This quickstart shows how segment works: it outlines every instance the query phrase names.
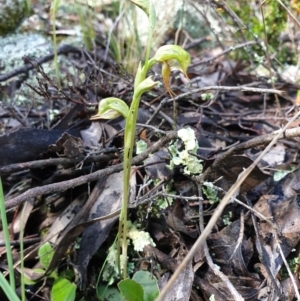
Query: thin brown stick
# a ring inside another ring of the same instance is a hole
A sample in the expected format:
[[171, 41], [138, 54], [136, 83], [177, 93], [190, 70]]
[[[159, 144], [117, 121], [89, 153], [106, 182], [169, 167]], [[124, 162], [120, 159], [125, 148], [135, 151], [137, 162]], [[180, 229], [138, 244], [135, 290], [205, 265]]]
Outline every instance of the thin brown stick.
[[277, 233], [276, 231], [272, 231], [274, 232], [274, 236], [276, 241], [276, 245], [278, 249], [284, 264], [286, 268], [291, 279], [292, 284], [295, 291], [295, 295], [297, 296], [297, 301], [300, 301], [300, 296], [298, 288], [294, 277], [291, 271], [288, 263], [284, 255], [283, 251], [281, 247], [280, 240], [279, 241]]
[[102, 162], [107, 162], [112, 159], [116, 157], [115, 154], [99, 154], [101, 155], [96, 155], [88, 156], [84, 158], [80, 157], [81, 158], [71, 158], [73, 159], [65, 158], [55, 158], [40, 160], [35, 160], [35, 161], [19, 163], [7, 165], [0, 168], [0, 176], [7, 175], [16, 172], [24, 170], [39, 168], [43, 168], [51, 166], [57, 166], [59, 165], [68, 166], [82, 162], [84, 163], [97, 162], [101, 161]]
[[[244, 299], [239, 293], [233, 285], [227, 276], [221, 271], [219, 267], [215, 265], [210, 255], [206, 240], [204, 242], [204, 251], [206, 260], [210, 268], [213, 270], [214, 274], [218, 276], [225, 284], [232, 295], [235, 301], [244, 301]], [[199, 224], [201, 232], [201, 234], [204, 230], [204, 226], [203, 207], [203, 200], [202, 200], [200, 201], [199, 202]], [[201, 190], [201, 186], [199, 182], [197, 182], [198, 190], [198, 195], [201, 196], [202, 194]]]
[[[243, 85], [239, 86], [235, 86], [233, 87], [225, 86], [208, 86], [200, 88], [192, 89], [185, 93], [183, 93], [175, 97], [174, 98], [175, 101], [186, 97], [199, 92], [213, 91], [228, 92], [238, 91], [243, 92], [263, 93], [276, 94], [281, 95], [285, 92], [280, 90], [274, 89], [268, 89], [251, 87]], [[162, 101], [162, 103], [167, 104], [165, 103], [173, 102], [173, 98], [167, 98]]]
[[230, 262], [233, 258], [235, 255], [235, 254], [240, 246], [242, 245], [244, 233], [244, 213], [242, 210], [240, 217], [240, 228], [239, 237], [237, 243], [233, 252], [228, 261]]

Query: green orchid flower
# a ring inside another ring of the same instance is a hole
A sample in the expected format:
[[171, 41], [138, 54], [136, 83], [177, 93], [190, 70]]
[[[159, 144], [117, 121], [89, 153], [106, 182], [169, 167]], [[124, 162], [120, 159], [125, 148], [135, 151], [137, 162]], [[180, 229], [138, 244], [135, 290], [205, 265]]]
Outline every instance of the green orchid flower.
[[181, 46], [175, 45], [164, 45], [159, 48], [153, 58], [149, 60], [150, 67], [157, 62], [162, 63], [162, 75], [165, 86], [171, 97], [175, 95], [173, 91], [171, 90], [169, 82], [171, 71], [178, 70], [184, 74], [188, 79], [187, 70], [191, 62], [191, 58], [188, 52], [184, 50]]
[[[172, 70], [180, 70], [188, 79], [187, 70], [191, 60], [190, 55], [182, 47], [175, 45], [166, 45], [159, 48], [153, 58], [149, 59], [151, 50], [152, 38], [156, 20], [155, 10], [151, 0], [129, 0], [144, 11], [149, 21], [149, 34], [144, 63], [140, 62], [135, 76], [133, 97], [129, 108], [126, 103], [122, 100], [114, 97], [110, 97], [102, 100], [99, 104], [98, 113], [90, 118], [91, 120], [104, 119], [113, 119], [122, 115], [126, 119], [124, 138], [123, 171], [123, 198], [119, 224], [118, 237], [116, 242], [117, 256], [117, 264], [119, 272], [121, 271], [121, 260], [122, 262], [123, 279], [127, 279], [127, 256], [128, 218], [128, 205], [130, 190], [130, 180], [136, 128], [137, 119], [139, 106], [142, 94], [150, 90], [158, 83], [153, 80], [151, 76], [147, 77], [148, 72], [153, 65], [157, 63], [162, 63], [162, 75], [164, 84], [171, 97], [175, 95], [170, 87], [169, 81]], [[176, 107], [174, 99], [174, 108]]]

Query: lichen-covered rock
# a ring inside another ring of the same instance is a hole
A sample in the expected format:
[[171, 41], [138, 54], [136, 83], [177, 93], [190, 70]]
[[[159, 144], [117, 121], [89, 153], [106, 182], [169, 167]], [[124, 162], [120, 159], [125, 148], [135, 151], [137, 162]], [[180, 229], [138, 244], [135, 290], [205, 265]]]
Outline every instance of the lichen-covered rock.
[[26, 15], [27, 9], [27, 1], [25, 0], [0, 0], [0, 36], [3, 36], [16, 30], [24, 19]]
[[24, 65], [23, 57], [28, 56], [32, 58], [39, 58], [45, 55], [50, 53], [52, 50], [52, 46], [51, 41], [39, 34], [32, 33], [30, 34], [19, 34], [11, 35], [4, 37], [0, 37], [0, 61], [1, 69], [0, 73], [3, 74], [17, 67]]
[[[24, 65], [23, 57], [26, 56], [32, 59], [38, 59], [52, 52], [53, 50], [51, 41], [39, 34], [31, 33], [26, 34], [18, 34], [8, 35], [4, 37], [0, 37], [0, 74], [4, 74]], [[26, 85], [22, 85], [21, 89], [16, 94], [15, 102], [17, 105], [21, 103], [28, 103], [30, 99], [35, 99], [36, 96], [30, 88]], [[37, 75], [35, 70], [31, 70], [28, 75], [30, 76], [25, 82], [36, 87], [38, 85], [36, 78]], [[0, 90], [0, 102], [4, 103], [7, 101], [11, 101], [11, 96], [7, 95], [2, 95]], [[45, 72], [51, 71], [54, 72], [50, 61], [46, 69], [47, 64], [43, 65]], [[6, 84], [6, 83], [16, 79], [14, 78], [0, 84]]]
[[[34, 33], [8, 35], [4, 37], [0, 37], [0, 76], [24, 65], [24, 56], [37, 60], [53, 52], [53, 47], [51, 38], [47, 38], [40, 34]], [[16, 105], [44, 103], [44, 98], [36, 93], [25, 84], [28, 84], [34, 87], [39, 87], [38, 78], [43, 80], [43, 76], [34, 69], [28, 72], [26, 77], [24, 80], [24, 73], [16, 76], [0, 83], [0, 85], [9, 85], [12, 81], [16, 81], [18, 78], [22, 78], [22, 84], [18, 90], [13, 93], [7, 94], [1, 94], [1, 87], [0, 90], [0, 103], [12, 102]], [[62, 85], [67, 86], [68, 81], [77, 80], [78, 76], [77, 70], [72, 61], [65, 56], [58, 56], [58, 65], [60, 69]], [[56, 81], [56, 74], [53, 61], [50, 61], [42, 64], [43, 70], [55, 83]]]

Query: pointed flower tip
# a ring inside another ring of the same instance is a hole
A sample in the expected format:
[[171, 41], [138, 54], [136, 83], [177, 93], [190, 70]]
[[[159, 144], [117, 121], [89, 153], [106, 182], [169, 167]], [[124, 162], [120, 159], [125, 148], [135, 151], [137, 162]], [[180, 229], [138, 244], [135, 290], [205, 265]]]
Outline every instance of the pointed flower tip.
[[151, 90], [155, 85], [159, 83], [160, 82], [154, 81], [153, 82], [152, 76], [150, 76], [145, 79], [138, 85], [136, 90], [138, 94], [142, 95], [144, 93]]
[[101, 116], [97, 114], [92, 116], [91, 115], [90, 120], [94, 121], [92, 120], [95, 120], [101, 119]]

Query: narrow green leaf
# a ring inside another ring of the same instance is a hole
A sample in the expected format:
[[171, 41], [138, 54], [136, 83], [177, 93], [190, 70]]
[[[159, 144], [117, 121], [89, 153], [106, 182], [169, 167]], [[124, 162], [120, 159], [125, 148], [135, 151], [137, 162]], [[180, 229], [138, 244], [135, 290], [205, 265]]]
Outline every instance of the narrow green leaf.
[[3, 291], [10, 301], [20, 301], [19, 297], [16, 295], [15, 291], [10, 285], [6, 279], [3, 275], [1, 271], [0, 274], [0, 287], [1, 287]]
[[144, 291], [144, 300], [147, 301], [154, 301], [159, 294], [159, 291], [157, 279], [149, 272], [147, 271], [138, 271], [133, 275], [132, 280], [134, 280], [141, 285]]
[[148, 17], [150, 24], [151, 31], [153, 31], [156, 23], [156, 14], [154, 6], [151, 0], [129, 0], [136, 5], [144, 11]]
[[4, 237], [6, 249], [7, 251], [7, 259], [9, 270], [9, 277], [10, 285], [13, 291], [15, 291], [15, 284], [14, 271], [12, 253], [10, 243], [10, 235], [9, 233], [5, 206], [5, 202], [3, 189], [2, 185], [1, 176], [0, 178], [0, 207], [1, 223], [3, 230]]
[[56, 14], [58, 10], [60, 4], [60, 0], [54, 0], [52, 3], [52, 9], [54, 14]]
[[126, 279], [118, 283], [118, 287], [121, 293], [126, 300], [131, 301], [145, 301], [144, 298], [144, 291], [141, 285], [135, 281], [130, 279]]
[[75, 284], [64, 278], [57, 278], [54, 282], [54, 283], [51, 290], [51, 301], [74, 301], [76, 296], [76, 288], [77, 288]]
[[54, 250], [50, 243], [48, 242], [46, 242], [39, 248], [38, 253], [39, 258], [41, 263], [44, 267], [46, 269], [48, 268], [50, 263], [52, 259], [54, 254]]

